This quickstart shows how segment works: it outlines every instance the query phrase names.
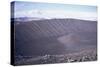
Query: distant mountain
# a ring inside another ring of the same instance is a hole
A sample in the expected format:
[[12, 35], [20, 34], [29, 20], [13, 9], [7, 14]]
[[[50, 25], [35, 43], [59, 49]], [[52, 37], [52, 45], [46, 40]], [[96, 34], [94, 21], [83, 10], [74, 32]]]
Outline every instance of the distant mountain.
[[35, 20], [43, 20], [44, 18], [31, 17], [20, 17], [16, 18], [13, 18], [10, 20], [15, 21], [20, 21], [25, 22]]
[[64, 19], [71, 20], [75, 20], [73, 19], [77, 20], [90, 21], [96, 21], [94, 20], [85, 20], [81, 19], [69, 18], [45, 18], [33, 17], [19, 17], [17, 18], [11, 18], [11, 21], [16, 21], [25, 22], [32, 21], [45, 20], [66, 20]]

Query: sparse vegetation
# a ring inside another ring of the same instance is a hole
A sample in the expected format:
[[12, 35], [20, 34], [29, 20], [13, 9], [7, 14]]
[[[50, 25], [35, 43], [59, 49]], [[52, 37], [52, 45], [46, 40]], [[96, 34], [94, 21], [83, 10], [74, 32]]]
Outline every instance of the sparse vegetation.
[[[44, 64], [57, 63], [65, 63], [74, 62], [78, 62], [91, 61], [96, 61], [97, 59], [97, 55], [95, 50], [94, 49], [87, 51], [85, 51], [87, 50], [76, 53], [69, 54], [61, 55], [51, 55], [47, 54], [49, 55], [39, 56], [35, 58], [29, 57], [31, 58], [27, 57], [29, 59], [27, 59], [24, 57], [20, 59], [20, 60], [15, 63], [17, 65], [30, 64]], [[18, 58], [18, 57], [17, 56], [17, 58]], [[20, 58], [20, 57], [19, 56], [19, 58]]]

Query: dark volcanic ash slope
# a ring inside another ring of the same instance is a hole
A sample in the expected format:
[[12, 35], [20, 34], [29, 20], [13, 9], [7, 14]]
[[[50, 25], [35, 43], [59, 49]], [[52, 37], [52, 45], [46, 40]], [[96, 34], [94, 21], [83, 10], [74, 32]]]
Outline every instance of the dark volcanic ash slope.
[[97, 22], [95, 21], [90, 21], [74, 19], [51, 19], [49, 20], [43, 20], [33, 21], [25, 22], [25, 23], [22, 21], [19, 22], [15, 21], [15, 33], [14, 31], [15, 35], [15, 54], [18, 55], [33, 56], [37, 55], [54, 54], [62, 54], [69, 53], [74, 51], [78, 51], [82, 49], [95, 48], [96, 48], [96, 41], [97, 37], [96, 39], [97, 34], [96, 36], [97, 30]]

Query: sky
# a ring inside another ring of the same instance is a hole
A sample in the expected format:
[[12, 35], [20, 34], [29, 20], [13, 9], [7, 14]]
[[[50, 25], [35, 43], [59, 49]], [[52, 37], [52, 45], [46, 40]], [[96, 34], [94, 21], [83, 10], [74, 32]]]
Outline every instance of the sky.
[[79, 5], [65, 4], [60, 4], [50, 3], [46, 3], [32, 2], [26, 2], [16, 1], [13, 3], [11, 4], [14, 4], [14, 15], [15, 19], [17, 17], [30, 17], [45, 18], [49, 18], [47, 19], [52, 18], [75, 18], [79, 19], [92, 20], [97, 20], [97, 7], [95, 6]]

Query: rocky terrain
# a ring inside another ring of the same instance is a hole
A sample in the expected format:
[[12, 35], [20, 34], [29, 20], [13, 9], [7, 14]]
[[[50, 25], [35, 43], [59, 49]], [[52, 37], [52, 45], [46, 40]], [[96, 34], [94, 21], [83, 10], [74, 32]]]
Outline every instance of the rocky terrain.
[[93, 61], [97, 60], [97, 21], [90, 21], [86, 20], [74, 19], [68, 18], [70, 19], [51, 19], [35, 20], [24, 22], [26, 21], [14, 21], [13, 19], [12, 23], [15, 27], [14, 26], [15, 45], [15, 49], [14, 47], [15, 53], [15, 63], [16, 65], [31, 64], [36, 64], [55, 63], [72, 62], [89, 61]]

